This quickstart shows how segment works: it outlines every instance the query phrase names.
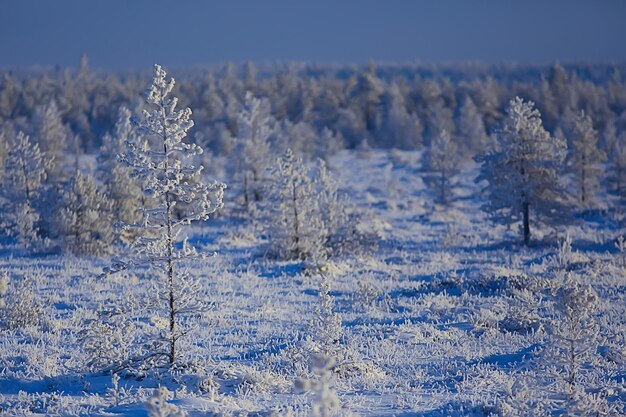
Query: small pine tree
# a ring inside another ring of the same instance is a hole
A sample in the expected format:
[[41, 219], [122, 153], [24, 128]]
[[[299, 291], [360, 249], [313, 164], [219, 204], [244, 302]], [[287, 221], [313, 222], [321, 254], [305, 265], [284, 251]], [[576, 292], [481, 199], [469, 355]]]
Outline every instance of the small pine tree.
[[36, 108], [34, 116], [35, 136], [41, 149], [51, 161], [47, 169], [47, 173], [48, 181], [54, 181], [59, 182], [69, 176], [67, 160], [70, 147], [70, 135], [67, 127], [63, 124], [59, 110], [55, 101], [51, 100], [46, 106]]
[[323, 251], [324, 238], [320, 231], [322, 227], [315, 189], [309, 176], [309, 172], [300, 159], [295, 156], [291, 149], [287, 149], [283, 156], [277, 159], [272, 171], [273, 182], [270, 191], [270, 200], [273, 207], [268, 220], [271, 248], [275, 255], [290, 259], [310, 259], [320, 256]]
[[424, 154], [424, 166], [428, 174], [425, 182], [430, 187], [437, 190], [440, 203], [444, 204], [448, 203], [452, 185], [451, 179], [458, 171], [459, 160], [457, 147], [447, 131], [443, 130], [431, 142]]
[[[107, 195], [112, 203], [112, 216], [116, 225], [131, 224], [136, 223], [139, 219], [137, 207], [149, 207], [148, 201], [143, 193], [140, 181], [132, 177], [130, 168], [119, 163], [118, 160], [125, 151], [127, 142], [136, 144], [138, 140], [136, 130], [131, 122], [131, 112], [125, 107], [121, 107], [118, 112], [118, 118], [115, 125], [113, 135], [105, 134], [98, 158], [98, 173], [106, 188]], [[134, 237], [133, 231], [116, 227], [116, 239], [124, 243], [130, 243]]]
[[554, 209], [562, 207], [563, 189], [558, 174], [564, 160], [567, 147], [562, 139], [552, 138], [542, 125], [540, 114], [534, 107], [534, 102], [524, 102], [521, 98], [517, 97], [510, 101], [504, 126], [497, 134], [497, 142], [494, 149], [474, 158], [483, 165], [476, 181], [488, 181], [486, 189], [489, 201], [483, 206], [484, 210], [491, 214], [494, 220], [506, 224], [522, 221], [522, 234], [525, 246], [529, 244], [531, 234], [530, 223], [531, 210], [538, 216], [548, 217], [555, 213]]
[[[197, 252], [184, 243], [182, 249], [175, 248], [181, 228], [195, 221], [206, 221], [210, 215], [221, 207], [225, 185], [216, 183], [206, 184], [201, 181], [202, 167], [189, 164], [189, 159], [203, 152], [198, 145], [182, 142], [193, 125], [190, 109], [176, 110], [178, 99], [169, 96], [175, 84], [174, 78], [166, 79], [166, 72], [159, 65], [155, 65], [154, 79], [146, 94], [148, 109], [144, 110], [138, 131], [143, 140], [135, 142], [127, 141], [125, 151], [120, 160], [131, 168], [133, 177], [138, 178], [143, 185], [143, 194], [153, 202], [155, 206], [138, 208], [142, 219], [138, 222], [126, 226], [142, 231], [133, 244], [134, 251], [130, 260], [117, 262], [108, 272], [112, 272], [136, 265], [148, 265], [163, 272], [166, 281], [159, 288], [159, 300], [163, 301], [161, 311], [165, 312], [166, 318], [161, 319], [167, 323], [162, 330], [163, 352], [158, 352], [171, 364], [177, 360], [177, 341], [186, 334], [180, 322], [193, 308], [189, 305], [198, 291], [190, 282], [186, 273], [176, 267], [177, 261], [199, 256]], [[180, 218], [175, 216], [176, 202], [183, 202], [186, 207]], [[191, 177], [198, 178], [193, 182], [186, 181]]]
[[235, 174], [242, 183], [244, 204], [244, 209], [248, 211], [252, 202], [256, 203], [262, 200], [262, 194], [266, 182], [265, 173], [271, 162], [269, 137], [272, 136], [274, 120], [269, 114], [269, 106], [267, 101], [255, 98], [250, 91], [245, 94], [245, 100], [237, 116], [238, 133], [237, 138], [237, 148], [233, 155], [236, 159], [235, 167], [237, 171]]
[[470, 156], [484, 151], [488, 141], [488, 137], [483, 119], [471, 97], [467, 96], [460, 110], [457, 125], [458, 136], [462, 138], [461, 145], [463, 149], [463, 154]]
[[551, 363], [556, 365], [560, 376], [568, 388], [568, 395], [572, 395], [576, 392], [576, 388], [579, 384], [583, 367], [594, 353], [598, 344], [598, 326], [594, 318], [594, 314], [598, 306], [599, 298], [593, 289], [589, 286], [584, 286], [577, 282], [568, 273], [564, 283], [555, 291], [555, 309], [557, 313], [551, 328], [552, 342], [549, 359]]
[[574, 128], [570, 142], [571, 146], [569, 154], [569, 167], [574, 177], [574, 184], [576, 185], [578, 198], [581, 205], [586, 206], [592, 205], [599, 188], [599, 180], [603, 173], [600, 163], [606, 159], [606, 154], [597, 147], [598, 133], [593, 127], [592, 121], [590, 116], [581, 111], [575, 121]]
[[49, 161], [44, 153], [39, 150], [38, 144], [31, 144], [29, 137], [20, 131], [10, 147], [5, 163], [3, 180], [1, 189], [4, 202], [3, 206], [6, 222], [3, 226], [11, 231], [23, 245], [31, 249], [40, 247], [46, 242], [41, 238], [38, 224], [40, 220], [40, 214], [37, 209], [38, 202], [43, 190], [43, 183], [46, 177], [46, 170], [49, 166]]
[[355, 237], [356, 227], [353, 220], [349, 215], [347, 209], [346, 201], [339, 193], [339, 185], [323, 160], [319, 159], [316, 174], [314, 178], [317, 195], [317, 206], [322, 227], [319, 230], [323, 238], [323, 243], [327, 250], [329, 255], [337, 251], [340, 253], [347, 249], [348, 244], [353, 242]]
[[59, 232], [65, 248], [75, 255], [98, 255], [110, 253], [112, 248], [113, 236], [112, 222], [110, 217], [111, 209], [111, 202], [107, 197], [97, 186], [93, 177], [83, 174], [77, 170], [66, 184], [62, 192], [62, 208], [59, 217]]
[[319, 304], [316, 310], [312, 327], [313, 336], [318, 348], [324, 355], [336, 357], [338, 356], [337, 348], [343, 334], [341, 318], [338, 314], [333, 312], [334, 304], [333, 298], [330, 294], [331, 282], [330, 276], [326, 274], [322, 274], [319, 291]]

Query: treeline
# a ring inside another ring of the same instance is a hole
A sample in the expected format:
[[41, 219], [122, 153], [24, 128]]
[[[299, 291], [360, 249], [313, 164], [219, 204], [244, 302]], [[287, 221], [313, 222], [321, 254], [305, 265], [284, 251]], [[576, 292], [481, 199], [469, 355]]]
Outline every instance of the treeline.
[[[598, 65], [569, 68], [556, 64], [541, 71], [534, 67], [505, 69], [474, 66], [425, 70], [419, 66], [345, 67], [294, 66], [267, 68], [258, 71], [251, 63], [238, 68], [230, 64], [214, 69], [186, 71], [172, 90], [179, 108], [193, 108], [193, 120], [186, 128], [186, 142], [205, 150], [192, 158], [194, 166], [203, 166], [202, 176], [217, 178], [230, 185], [226, 200], [233, 201], [245, 218], [264, 223], [271, 240], [269, 252], [284, 257], [307, 258], [340, 252], [351, 242], [360, 240], [358, 218], [345, 204], [324, 161], [341, 149], [379, 147], [411, 150], [424, 149], [424, 177], [444, 204], [452, 198], [451, 179], [463, 164], [476, 158], [484, 163], [481, 178], [490, 183], [488, 212], [524, 223], [526, 243], [530, 239], [529, 218], [550, 209], [557, 200], [564, 207], [594, 207], [602, 185], [621, 199], [626, 196], [626, 88], [618, 67]], [[122, 75], [91, 70], [84, 57], [78, 70], [26, 71], [15, 75], [4, 73], [0, 87], [0, 146], [2, 234], [32, 249], [60, 248], [81, 255], [110, 253], [115, 245], [135, 239], [130, 230], [113, 227], [120, 223], [133, 224], [156, 203], [149, 200], [151, 185], [136, 180], [122, 159], [157, 146], [140, 127], [149, 122], [141, 90], [151, 82], [141, 73]], [[526, 167], [512, 170], [520, 197], [511, 201], [510, 181], [495, 187], [494, 181], [515, 164]], [[532, 103], [526, 110], [512, 108], [516, 95]], [[181, 197], [173, 214], [184, 219], [187, 201]], [[542, 187], [555, 184], [561, 182], [559, 193], [548, 196]], [[203, 180], [197, 174], [180, 173], [189, 184]], [[545, 146], [534, 149], [529, 146], [545, 142]], [[541, 180], [529, 177], [533, 169]], [[554, 174], [542, 174], [548, 167]]]
[[[547, 129], [554, 134], [564, 116], [584, 110], [592, 119], [596, 130], [610, 136], [612, 130], [620, 132], [626, 129], [626, 88], [623, 78], [624, 66], [596, 64], [537, 66], [509, 65], [493, 66], [464, 64], [443, 66], [371, 64], [364, 66], [276, 65], [257, 68], [250, 62], [239, 67], [231, 64], [204, 69], [177, 71], [177, 84], [174, 92], [182, 105], [194, 109], [195, 125], [189, 135], [214, 154], [229, 154], [229, 138], [238, 135], [237, 113], [247, 91], [270, 102], [270, 114], [289, 130], [296, 131], [298, 138], [292, 138], [294, 149], [300, 146], [306, 151], [306, 143], [326, 128], [342, 136], [345, 148], [357, 147], [365, 138], [371, 146], [412, 149], [428, 143], [444, 129], [464, 143], [477, 133], [472, 123], [466, 123], [474, 112], [479, 115], [487, 135], [505, 118], [505, 109], [510, 99], [518, 95], [536, 103]], [[5, 70], [0, 80], [0, 122], [34, 136], [35, 115], [55, 102], [63, 125], [68, 127], [70, 136], [77, 135], [82, 151], [92, 153], [100, 147], [104, 134], [112, 129], [121, 105], [134, 111], [141, 103], [141, 95], [150, 78], [150, 72], [108, 72], [90, 69], [84, 57], [78, 69]]]

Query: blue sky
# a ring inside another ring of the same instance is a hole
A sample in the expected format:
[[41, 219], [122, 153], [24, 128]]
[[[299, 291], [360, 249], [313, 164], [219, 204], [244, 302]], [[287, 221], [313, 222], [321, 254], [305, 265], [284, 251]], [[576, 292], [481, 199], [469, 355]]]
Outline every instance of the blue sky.
[[599, 61], [626, 62], [626, 1], [616, 0], [579, 1], [573, 0], [441, 0], [431, 1], [409, 0], [333, 0], [248, 0], [212, 1], [170, 0], [103, 1], [87, 0], [0, 0], [0, 67], [40, 65], [76, 65], [82, 52], [87, 53], [92, 66], [112, 69], [143, 68], [159, 62], [172, 68], [235, 61], [299, 61], [364, 63], [371, 59], [398, 62], [438, 62], [475, 60], [489, 62], [546, 62]]

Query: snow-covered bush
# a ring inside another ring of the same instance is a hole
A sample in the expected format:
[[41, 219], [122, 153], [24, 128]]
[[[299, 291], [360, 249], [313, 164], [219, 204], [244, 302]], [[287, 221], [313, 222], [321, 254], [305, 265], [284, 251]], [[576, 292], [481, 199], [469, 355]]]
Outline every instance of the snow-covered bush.
[[314, 342], [318, 348], [324, 355], [336, 357], [342, 335], [342, 326], [341, 317], [333, 311], [334, 303], [333, 297], [330, 294], [331, 279], [329, 274], [322, 274], [319, 289], [319, 305], [317, 306], [313, 320], [311, 324], [311, 330]]
[[296, 382], [296, 388], [305, 391], [314, 393], [314, 400], [312, 404], [312, 416], [317, 417], [330, 417], [334, 415], [342, 408], [334, 386], [334, 378], [333, 369], [336, 364], [335, 358], [320, 353], [312, 355], [310, 360], [312, 373], [317, 378], [313, 380], [299, 379]]
[[43, 324], [45, 320], [43, 313], [43, 307], [35, 298], [33, 278], [27, 276], [11, 278], [7, 272], [2, 272], [0, 279], [0, 325], [5, 328], [12, 329], [21, 329], [27, 326], [37, 326]]
[[186, 411], [175, 405], [168, 402], [171, 397], [170, 391], [164, 387], [160, 387], [155, 390], [154, 395], [150, 398], [146, 404], [146, 408], [149, 417], [185, 417], [188, 415]]

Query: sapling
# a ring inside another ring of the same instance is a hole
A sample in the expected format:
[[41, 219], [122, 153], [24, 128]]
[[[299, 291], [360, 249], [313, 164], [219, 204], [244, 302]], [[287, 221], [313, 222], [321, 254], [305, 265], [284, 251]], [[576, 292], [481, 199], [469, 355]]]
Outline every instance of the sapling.
[[[197, 221], [206, 221], [210, 215], [221, 207], [225, 185], [217, 182], [206, 184], [202, 179], [202, 166], [195, 166], [188, 162], [191, 158], [202, 153], [202, 148], [195, 144], [182, 142], [193, 125], [190, 109], [176, 110], [178, 99], [169, 96], [175, 84], [173, 78], [167, 79], [165, 72], [160, 65], [156, 65], [152, 84], [147, 91], [147, 105], [137, 129], [141, 139], [126, 142], [126, 150], [119, 160], [131, 169], [132, 176], [139, 179], [144, 186], [143, 193], [150, 199], [151, 207], [139, 207], [140, 221], [125, 226], [130, 229], [137, 228], [148, 233], [140, 233], [131, 246], [133, 256], [126, 260], [118, 260], [106, 272], [112, 272], [138, 265], [147, 265], [161, 272], [166, 282], [156, 284], [157, 297], [161, 302], [166, 317], [156, 317], [155, 323], [167, 323], [160, 327], [162, 341], [167, 348], [161, 353], [171, 365], [177, 360], [177, 341], [189, 332], [181, 327], [183, 319], [193, 314], [202, 303], [194, 298], [197, 294], [197, 286], [185, 271], [176, 267], [181, 260], [203, 256], [184, 241], [182, 247], [177, 247], [180, 231], [186, 226]], [[178, 202], [185, 203], [185, 210], [175, 215], [175, 207]]]

